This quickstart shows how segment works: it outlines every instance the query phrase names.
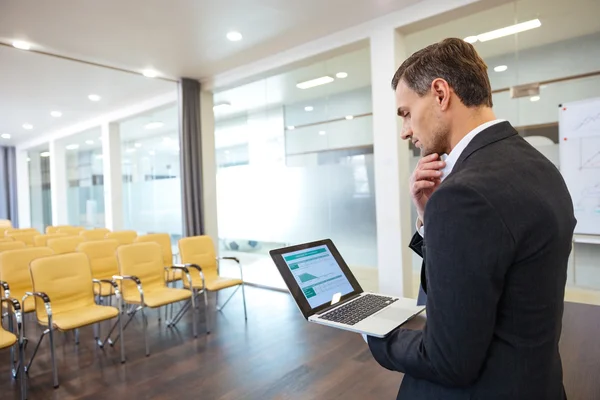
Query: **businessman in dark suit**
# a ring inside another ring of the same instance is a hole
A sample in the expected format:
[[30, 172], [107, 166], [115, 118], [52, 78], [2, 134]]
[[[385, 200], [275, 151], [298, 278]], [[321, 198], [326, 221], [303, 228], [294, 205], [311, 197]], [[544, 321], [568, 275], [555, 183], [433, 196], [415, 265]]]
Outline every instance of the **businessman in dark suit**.
[[397, 399], [565, 400], [559, 344], [568, 260], [575, 223], [572, 201], [562, 178], [555, 166], [519, 136], [509, 122], [496, 119], [492, 110], [492, 96], [486, 66], [472, 45], [458, 39], [446, 39], [414, 54], [401, 65], [393, 80], [399, 116], [403, 119], [403, 139], [411, 139], [423, 154], [411, 180], [411, 194], [419, 213], [418, 230], [410, 246], [422, 254], [424, 261], [423, 286], [427, 293], [427, 322], [422, 332], [399, 328], [384, 339], [369, 337], [368, 343], [373, 356], [384, 368], [405, 373]]

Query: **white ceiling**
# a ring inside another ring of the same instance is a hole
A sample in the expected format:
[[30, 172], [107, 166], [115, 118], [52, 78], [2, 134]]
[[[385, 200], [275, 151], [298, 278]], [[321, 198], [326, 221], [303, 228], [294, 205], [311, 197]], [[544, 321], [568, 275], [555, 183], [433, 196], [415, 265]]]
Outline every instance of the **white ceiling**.
[[[304, 0], [300, 1], [264, 0], [182, 0], [176, 1], [154, 0], [127, 0], [80, 1], [64, 0], [42, 1], [1, 0], [0, 27], [0, 41], [10, 42], [15, 39], [27, 40], [35, 44], [36, 49], [140, 71], [146, 68], [152, 68], [170, 77], [177, 78], [182, 76], [200, 79], [262, 58], [406, 7], [420, 0], [352, 0], [350, 7], [348, 0]], [[243, 34], [243, 41], [233, 43], [226, 40], [226, 32], [236, 30]]]
[[[11, 47], [0, 46], [0, 133], [7, 133], [11, 135], [11, 140], [0, 139], [1, 144], [17, 144], [30, 140], [39, 135], [94, 118], [106, 113], [176, 90], [176, 83], [146, 78], [142, 76], [88, 65], [16, 49]], [[100, 94], [101, 100], [97, 102], [89, 101], [88, 94]], [[62, 111], [62, 117], [56, 119], [50, 115], [50, 111]], [[34, 129], [26, 131], [22, 126], [26, 123], [33, 125]]]
[[[600, 0], [519, 0], [460, 18], [456, 18], [429, 28], [415, 31], [414, 27], [405, 27], [404, 32], [410, 32], [406, 36], [407, 52], [412, 53], [428, 45], [449, 37], [457, 37], [462, 38], [483, 33], [533, 19], [539, 18], [543, 26], [532, 30], [483, 43], [479, 42], [475, 44], [478, 53], [484, 58], [492, 57], [569, 39], [594, 33], [600, 31]], [[423, 25], [417, 22], [416, 26]]]

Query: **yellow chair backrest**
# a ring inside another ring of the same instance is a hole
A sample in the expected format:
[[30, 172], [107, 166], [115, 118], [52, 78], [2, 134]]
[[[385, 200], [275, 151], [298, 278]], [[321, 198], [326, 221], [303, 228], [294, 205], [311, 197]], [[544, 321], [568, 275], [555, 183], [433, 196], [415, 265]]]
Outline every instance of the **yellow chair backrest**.
[[17, 249], [21, 249], [26, 247], [25, 243], [20, 241], [8, 241], [6, 242], [0, 242], [0, 253], [5, 251]]
[[110, 232], [111, 231], [105, 228], [95, 228], [97, 229], [86, 230], [80, 231], [79, 234], [81, 236], [87, 241], [97, 240], [101, 240], [105, 238], [106, 234]]
[[169, 266], [173, 265], [173, 256], [172, 252], [170, 234], [147, 234], [149, 235], [138, 236], [134, 242], [139, 243], [151, 242], [159, 244], [161, 247], [163, 262], [164, 266]]
[[79, 244], [83, 243], [86, 240], [80, 236], [68, 236], [48, 240], [47, 245], [50, 248], [57, 254], [63, 254], [75, 252]]
[[[46, 293], [50, 299], [53, 315], [63, 312], [94, 305], [94, 297], [91, 271], [87, 256], [83, 253], [68, 253], [70, 254], [55, 255], [33, 260], [30, 265], [31, 279], [34, 291]], [[36, 310], [39, 321], [47, 321], [44, 303], [36, 297]]]
[[61, 227], [59, 228], [57, 233], [61, 233], [71, 235], [79, 235], [79, 233], [85, 230], [85, 228], [76, 226], [69, 226], [67, 227]]
[[137, 237], [137, 232], [132, 230], [124, 230], [122, 231], [109, 232], [105, 236], [106, 239], [114, 239], [118, 241], [121, 245], [125, 245], [134, 243], [134, 242]]
[[[137, 276], [141, 281], [145, 292], [153, 289], [165, 287], [165, 272], [162, 257], [161, 247], [156, 243], [147, 242], [149, 243], [136, 243], [128, 245], [122, 245], [117, 248], [117, 256], [121, 275]], [[135, 283], [126, 279], [123, 283], [124, 297], [128, 291], [138, 292]]]
[[115, 240], [102, 240], [100, 241], [87, 241], [82, 243], [77, 247], [77, 251], [86, 254], [88, 258], [92, 272], [92, 276], [97, 279], [112, 279], [112, 275], [119, 275], [119, 269], [116, 250], [120, 244]]
[[11, 220], [5, 219], [0, 219], [0, 227], [5, 228], [12, 228], [12, 224]]
[[46, 229], [45, 233], [48, 234], [58, 233], [59, 229], [64, 228], [68, 228], [72, 226], [68, 225], [60, 225], [58, 226], [47, 226]]
[[13, 242], [14, 240], [14, 238], [13, 238], [9, 236], [10, 237], [0, 237], [0, 242]]
[[34, 245], [37, 247], [47, 247], [47, 242], [52, 239], [64, 237], [65, 237], [69, 236], [66, 234], [55, 233], [53, 234], [38, 235], [34, 237]]
[[203, 273], [207, 278], [212, 276], [213, 277], [217, 275], [217, 267], [216, 254], [213, 242], [210, 236], [196, 236], [180, 239], [178, 243], [179, 251], [182, 263], [187, 264], [187, 263], [199, 265], [202, 269]]
[[24, 248], [5, 251], [0, 254], [0, 279], [8, 283], [12, 293], [22, 296], [28, 291], [32, 291], [31, 277], [29, 271], [29, 266], [32, 260], [53, 255], [53, 251], [48, 248]]
[[8, 231], [10, 232], [6, 232], [6, 236], [11, 237], [16, 241], [20, 241], [24, 243], [28, 246], [32, 247], [35, 245], [34, 241], [34, 237], [40, 235], [39, 232], [33, 231]]

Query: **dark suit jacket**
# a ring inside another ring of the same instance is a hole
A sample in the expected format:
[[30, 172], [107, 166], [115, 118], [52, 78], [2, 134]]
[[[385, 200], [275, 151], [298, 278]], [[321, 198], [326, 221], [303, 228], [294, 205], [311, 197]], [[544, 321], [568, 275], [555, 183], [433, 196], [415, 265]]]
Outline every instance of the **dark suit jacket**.
[[555, 166], [519, 136], [508, 122], [502, 122], [482, 131], [470, 142], [457, 161], [451, 173], [431, 196], [425, 211], [424, 239], [419, 249], [425, 261], [424, 280], [427, 292], [427, 322], [423, 331], [398, 329], [383, 339], [369, 337], [368, 344], [374, 357], [384, 368], [405, 373], [397, 399], [561, 400], [565, 398], [562, 380], [562, 368], [558, 345], [561, 331], [568, 258], [575, 224], [572, 201], [562, 177]]

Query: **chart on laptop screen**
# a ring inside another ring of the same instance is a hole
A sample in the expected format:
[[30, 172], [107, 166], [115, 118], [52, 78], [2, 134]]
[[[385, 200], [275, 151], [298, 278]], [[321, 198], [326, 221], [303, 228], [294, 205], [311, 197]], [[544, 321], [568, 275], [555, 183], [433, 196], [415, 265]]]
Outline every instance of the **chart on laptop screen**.
[[283, 257], [285, 261], [306, 298], [312, 308], [331, 302], [333, 297], [337, 294], [343, 296], [353, 291], [352, 286], [342, 271], [334, 257], [326, 245], [321, 246], [290, 253], [284, 254]]

